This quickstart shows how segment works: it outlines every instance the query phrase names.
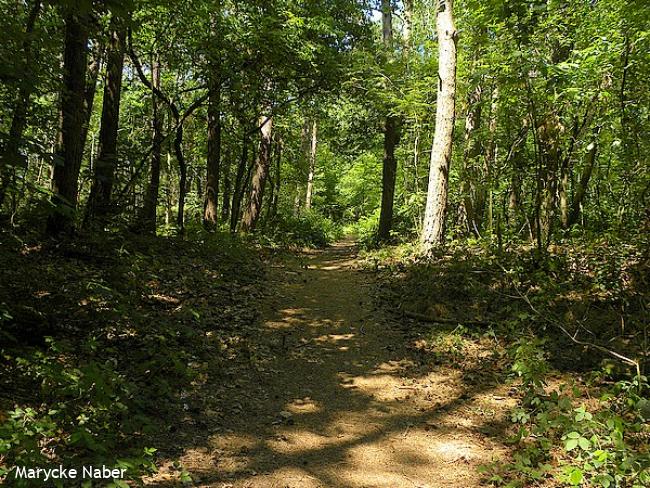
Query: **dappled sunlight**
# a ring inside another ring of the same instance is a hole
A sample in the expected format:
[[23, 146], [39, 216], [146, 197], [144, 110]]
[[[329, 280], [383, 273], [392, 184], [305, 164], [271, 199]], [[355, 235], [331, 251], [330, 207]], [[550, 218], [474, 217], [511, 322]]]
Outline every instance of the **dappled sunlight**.
[[313, 339], [314, 343], [325, 344], [329, 344], [333, 343], [336, 344], [343, 341], [349, 341], [355, 338], [355, 334], [349, 333], [351, 334], [332, 334], [322, 335]]
[[295, 273], [296, 281], [280, 282], [277, 301], [270, 304], [257, 334], [248, 339], [270, 349], [264, 358], [253, 357], [262, 373], [236, 378], [236, 385], [214, 410], [225, 411], [223, 428], [209, 436], [208, 448], [201, 450], [201, 441], [186, 449], [183, 458], [208, 486], [257, 487], [387, 487], [468, 487], [480, 484], [476, 466], [503, 455], [505, 448], [498, 440], [503, 426], [499, 422], [512, 403], [506, 400], [502, 386], [473, 382], [474, 372], [421, 360], [417, 349], [407, 349], [404, 335], [394, 323], [377, 313], [368, 321], [370, 300], [366, 278], [351, 268], [350, 248], [339, 248], [311, 253], [308, 264]]
[[300, 399], [296, 399], [287, 404], [286, 409], [288, 411], [295, 414], [316, 413], [322, 411], [322, 407], [319, 402], [315, 401], [309, 397], [307, 397]]

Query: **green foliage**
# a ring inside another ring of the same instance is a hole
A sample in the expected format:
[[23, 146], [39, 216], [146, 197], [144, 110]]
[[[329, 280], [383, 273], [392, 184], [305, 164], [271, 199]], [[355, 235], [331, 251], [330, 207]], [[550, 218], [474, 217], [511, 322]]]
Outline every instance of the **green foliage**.
[[[512, 439], [517, 447], [513, 463], [496, 469], [492, 481], [509, 480], [507, 486], [522, 486], [545, 477], [552, 477], [562, 485], [611, 487], [618, 486], [642, 487], [650, 484], [650, 453], [641, 446], [649, 432], [640, 411], [644, 404], [638, 395], [639, 387], [647, 393], [648, 385], [646, 379], [637, 377], [632, 382], [622, 381], [601, 390], [601, 403], [593, 413], [583, 404], [574, 406], [583, 399], [580, 389], [561, 386], [560, 390], [536, 396], [530, 404], [513, 412], [513, 420], [519, 427], [517, 435]], [[554, 468], [550, 463], [550, 448], [558, 444], [563, 445], [564, 453], [559, 455], [561, 463]], [[534, 388], [533, 384], [524, 384], [528, 388]]]
[[361, 219], [350, 227], [350, 229], [356, 236], [357, 241], [361, 248], [367, 250], [375, 248], [378, 246], [377, 235], [379, 224], [379, 212], [377, 211], [369, 216]]
[[342, 231], [341, 227], [330, 219], [313, 210], [302, 210], [300, 214], [296, 216], [289, 214], [280, 214], [276, 216], [274, 220], [270, 222], [264, 236], [272, 244], [278, 244], [284, 246], [293, 246], [322, 248], [330, 244], [342, 236]]
[[[47, 350], [24, 357], [13, 357], [5, 353], [4, 360], [17, 365], [16, 373], [38, 385], [46, 401], [38, 407], [17, 407], [7, 413], [7, 418], [0, 426], [0, 479], [6, 476], [11, 477], [10, 470], [15, 466], [46, 466], [55, 452], [59, 456], [66, 454], [79, 458], [80, 462], [100, 464], [126, 469], [126, 479], [139, 480], [143, 474], [152, 472], [156, 470], [152, 456], [156, 449], [146, 448], [141, 451], [133, 449], [128, 457], [122, 458], [113, 457], [122, 447], [122, 433], [129, 416], [138, 411], [136, 397], [139, 388], [113, 369], [111, 362], [100, 363], [94, 360], [75, 368], [56, 358], [72, 354], [49, 337]], [[28, 480], [16, 481], [17, 486], [29, 486]]]

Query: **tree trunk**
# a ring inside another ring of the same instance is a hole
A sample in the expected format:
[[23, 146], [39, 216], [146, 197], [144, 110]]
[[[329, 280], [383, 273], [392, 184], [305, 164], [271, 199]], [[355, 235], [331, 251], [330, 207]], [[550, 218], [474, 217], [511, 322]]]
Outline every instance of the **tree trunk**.
[[261, 137], [259, 153], [254, 171], [250, 196], [250, 202], [242, 220], [242, 232], [248, 232], [254, 231], [257, 224], [262, 206], [263, 194], [265, 185], [269, 170], [271, 153], [272, 135], [272, 117], [260, 116], [261, 133]]
[[34, 29], [36, 21], [41, 10], [41, 1], [37, 0], [32, 6], [28, 16], [25, 31], [25, 38], [22, 44], [23, 58], [23, 78], [18, 88], [9, 132], [9, 136], [0, 159], [0, 210], [3, 204], [7, 188], [11, 182], [16, 167], [25, 165], [20, 151], [23, 135], [26, 125], [29, 106], [29, 100], [34, 88], [32, 78], [25, 73], [32, 68], [32, 42], [31, 35]]
[[567, 222], [568, 226], [573, 225], [578, 222], [581, 213], [583, 201], [587, 191], [589, 182], [597, 159], [598, 149], [598, 138], [601, 127], [599, 126], [594, 128], [593, 135], [593, 140], [590, 145], [587, 156], [587, 160], [573, 197], [571, 211]]
[[484, 171], [486, 182], [487, 183], [483, 191], [487, 198], [488, 202], [488, 208], [487, 221], [490, 239], [494, 233], [494, 214], [493, 187], [498, 175], [496, 174], [498, 153], [497, 138], [497, 132], [498, 86], [495, 86], [492, 93], [491, 100], [491, 105], [490, 116], [488, 125], [489, 135], [489, 141], [486, 146], [485, 155], [485, 166]]
[[85, 148], [85, 145], [90, 125], [90, 119], [92, 115], [93, 108], [99, 74], [102, 66], [104, 54], [104, 47], [101, 43], [96, 42], [91, 53], [91, 58], [88, 65], [84, 100], [84, 106], [85, 120], [82, 132], [81, 140]]
[[469, 93], [467, 102], [468, 106], [465, 122], [465, 133], [464, 137], [465, 147], [463, 157], [462, 177], [460, 186], [462, 199], [460, 206], [460, 223], [467, 233], [473, 233], [478, 234], [478, 227], [475, 212], [474, 196], [476, 193], [477, 182], [475, 176], [475, 161], [477, 157], [481, 152], [481, 145], [476, 135], [481, 123], [481, 108], [482, 88], [480, 83]]
[[395, 149], [399, 141], [399, 117], [390, 114], [386, 119], [384, 129], [384, 133], [382, 179], [382, 195], [378, 234], [379, 241], [384, 241], [389, 239], [392, 226], [394, 197], [397, 168], [397, 161], [395, 157]]
[[281, 163], [283, 148], [283, 143], [282, 139], [278, 139], [276, 143], [276, 148], [275, 159], [276, 161], [275, 188], [271, 204], [270, 219], [276, 218], [277, 213], [279, 198], [281, 187]]
[[312, 205], [313, 188], [314, 182], [315, 169], [317, 145], [317, 124], [315, 120], [313, 120], [311, 126], [311, 132], [309, 156], [309, 166], [307, 182], [305, 204], [305, 208], [310, 209]]
[[[163, 116], [157, 96], [152, 89], [152, 114], [153, 140], [151, 158], [151, 169], [149, 182], [142, 212], [142, 219], [145, 232], [156, 233], [156, 223], [158, 199], [160, 182], [161, 163], [161, 159], [163, 136]], [[157, 54], [152, 66], [152, 86], [156, 89], [160, 89], [161, 80], [160, 77], [160, 62], [159, 57]]]
[[242, 196], [244, 191], [243, 179], [246, 171], [248, 156], [248, 136], [245, 126], [243, 129], [242, 149], [241, 156], [237, 169], [233, 190], [231, 211], [230, 228], [231, 233], [235, 233], [237, 226], [240, 212]]
[[177, 222], [178, 231], [182, 234], [184, 233], [184, 214], [185, 200], [187, 192], [187, 166], [182, 149], [183, 139], [183, 126], [182, 121], [177, 118], [175, 122], [177, 124], [175, 137], [174, 140], [174, 151], [179, 167], [179, 192], [178, 199]]
[[539, 133], [540, 151], [543, 156], [542, 161], [545, 161], [545, 172], [544, 177], [539, 181], [542, 185], [542, 195], [540, 205], [540, 219], [539, 238], [543, 245], [547, 245], [553, 232], [553, 226], [555, 218], [557, 205], [558, 175], [561, 151], [560, 144], [560, 139], [562, 128], [559, 116], [552, 111], [544, 120], [540, 128]]
[[438, 71], [439, 81], [437, 103], [435, 132], [431, 154], [430, 169], [426, 208], [422, 234], [422, 246], [424, 254], [430, 254], [434, 247], [441, 245], [444, 241], [444, 228], [447, 206], [448, 180], [451, 160], [455, 117], [456, 73], [456, 43], [457, 35], [453, 15], [453, 0], [439, 0], [439, 5], [436, 22], [439, 47], [439, 67]]
[[65, 17], [65, 36], [63, 68], [63, 83], [61, 95], [61, 145], [53, 173], [52, 189], [54, 194], [53, 201], [55, 209], [48, 222], [48, 230], [50, 234], [55, 234], [72, 227], [77, 202], [78, 180], [83, 154], [84, 144], [82, 136], [85, 121], [84, 104], [88, 35], [87, 24], [88, 20], [86, 16], [69, 13]]
[[221, 220], [224, 222], [228, 222], [230, 215], [231, 189], [231, 152], [229, 149], [226, 153], [223, 166], [223, 171], [224, 175], [223, 182], [222, 208], [221, 209]]
[[107, 216], [110, 207], [114, 176], [117, 164], [117, 146], [123, 65], [124, 61], [126, 28], [123, 24], [113, 29], [107, 53], [106, 68], [107, 72], [104, 93], [99, 140], [100, 146], [99, 155], [95, 163], [94, 174], [94, 180], [92, 185], [88, 203], [88, 212], [87, 216], [90, 220], [94, 217], [101, 219]]
[[220, 106], [221, 98], [220, 81], [216, 77], [212, 72], [209, 89], [208, 108], [207, 166], [206, 195], [204, 209], [203, 223], [206, 228], [214, 228], [218, 221], [218, 207], [220, 175], [221, 133]]
[[[384, 149], [382, 175], [382, 194], [378, 234], [378, 240], [383, 241], [389, 239], [392, 226], [395, 186], [397, 167], [397, 161], [395, 157], [395, 148], [399, 141], [399, 118], [394, 115], [387, 115], [384, 126], [384, 141], [383, 145]], [[393, 43], [392, 9], [390, 0], [382, 0], [381, 4], [382, 14], [382, 34], [384, 46], [390, 50]]]

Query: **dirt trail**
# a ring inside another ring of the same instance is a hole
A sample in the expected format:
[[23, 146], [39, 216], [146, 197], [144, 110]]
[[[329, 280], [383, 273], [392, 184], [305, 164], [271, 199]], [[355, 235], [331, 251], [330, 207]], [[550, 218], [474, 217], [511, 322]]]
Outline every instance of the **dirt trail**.
[[[479, 373], [430, 363], [410, 349], [403, 325], [390, 320], [380, 311], [373, 310], [373, 276], [357, 269], [356, 250], [349, 240], [327, 249], [286, 259], [272, 270], [269, 296], [265, 298], [263, 319], [250, 337], [249, 373], [242, 372], [243, 365], [232, 364], [232, 384], [224, 385], [217, 396], [223, 397], [215, 407], [226, 413], [214, 421], [225, 428], [213, 428], [210, 419], [204, 425], [204, 436], [192, 446], [185, 445], [179, 457], [194, 478], [196, 486], [225, 487], [303, 488], [322, 487], [480, 487], [477, 465], [498, 459], [504, 454], [502, 422], [509, 401], [501, 386], [484, 384]], [[213, 412], [201, 413], [208, 419]]]

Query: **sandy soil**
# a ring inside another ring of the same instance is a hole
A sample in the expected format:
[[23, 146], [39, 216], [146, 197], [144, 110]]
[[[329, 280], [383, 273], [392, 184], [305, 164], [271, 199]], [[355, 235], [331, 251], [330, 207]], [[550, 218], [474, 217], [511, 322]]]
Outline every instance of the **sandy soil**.
[[479, 365], [474, 368], [431, 361], [410, 346], [409, 324], [403, 323], [373, 306], [374, 275], [359, 269], [355, 246], [347, 240], [325, 250], [288, 257], [273, 267], [263, 306], [263, 319], [247, 333], [248, 358], [230, 362], [221, 381], [206, 380], [202, 393], [207, 398], [178, 426], [175, 455], [148, 484], [161, 487], [178, 485], [178, 473], [170, 461], [177, 458], [194, 479], [190, 486], [289, 488], [341, 487], [359, 488], [400, 487], [450, 487], [467, 488], [481, 485], [478, 465], [501, 459], [508, 453], [504, 443], [504, 416], [512, 405], [506, 388]]

